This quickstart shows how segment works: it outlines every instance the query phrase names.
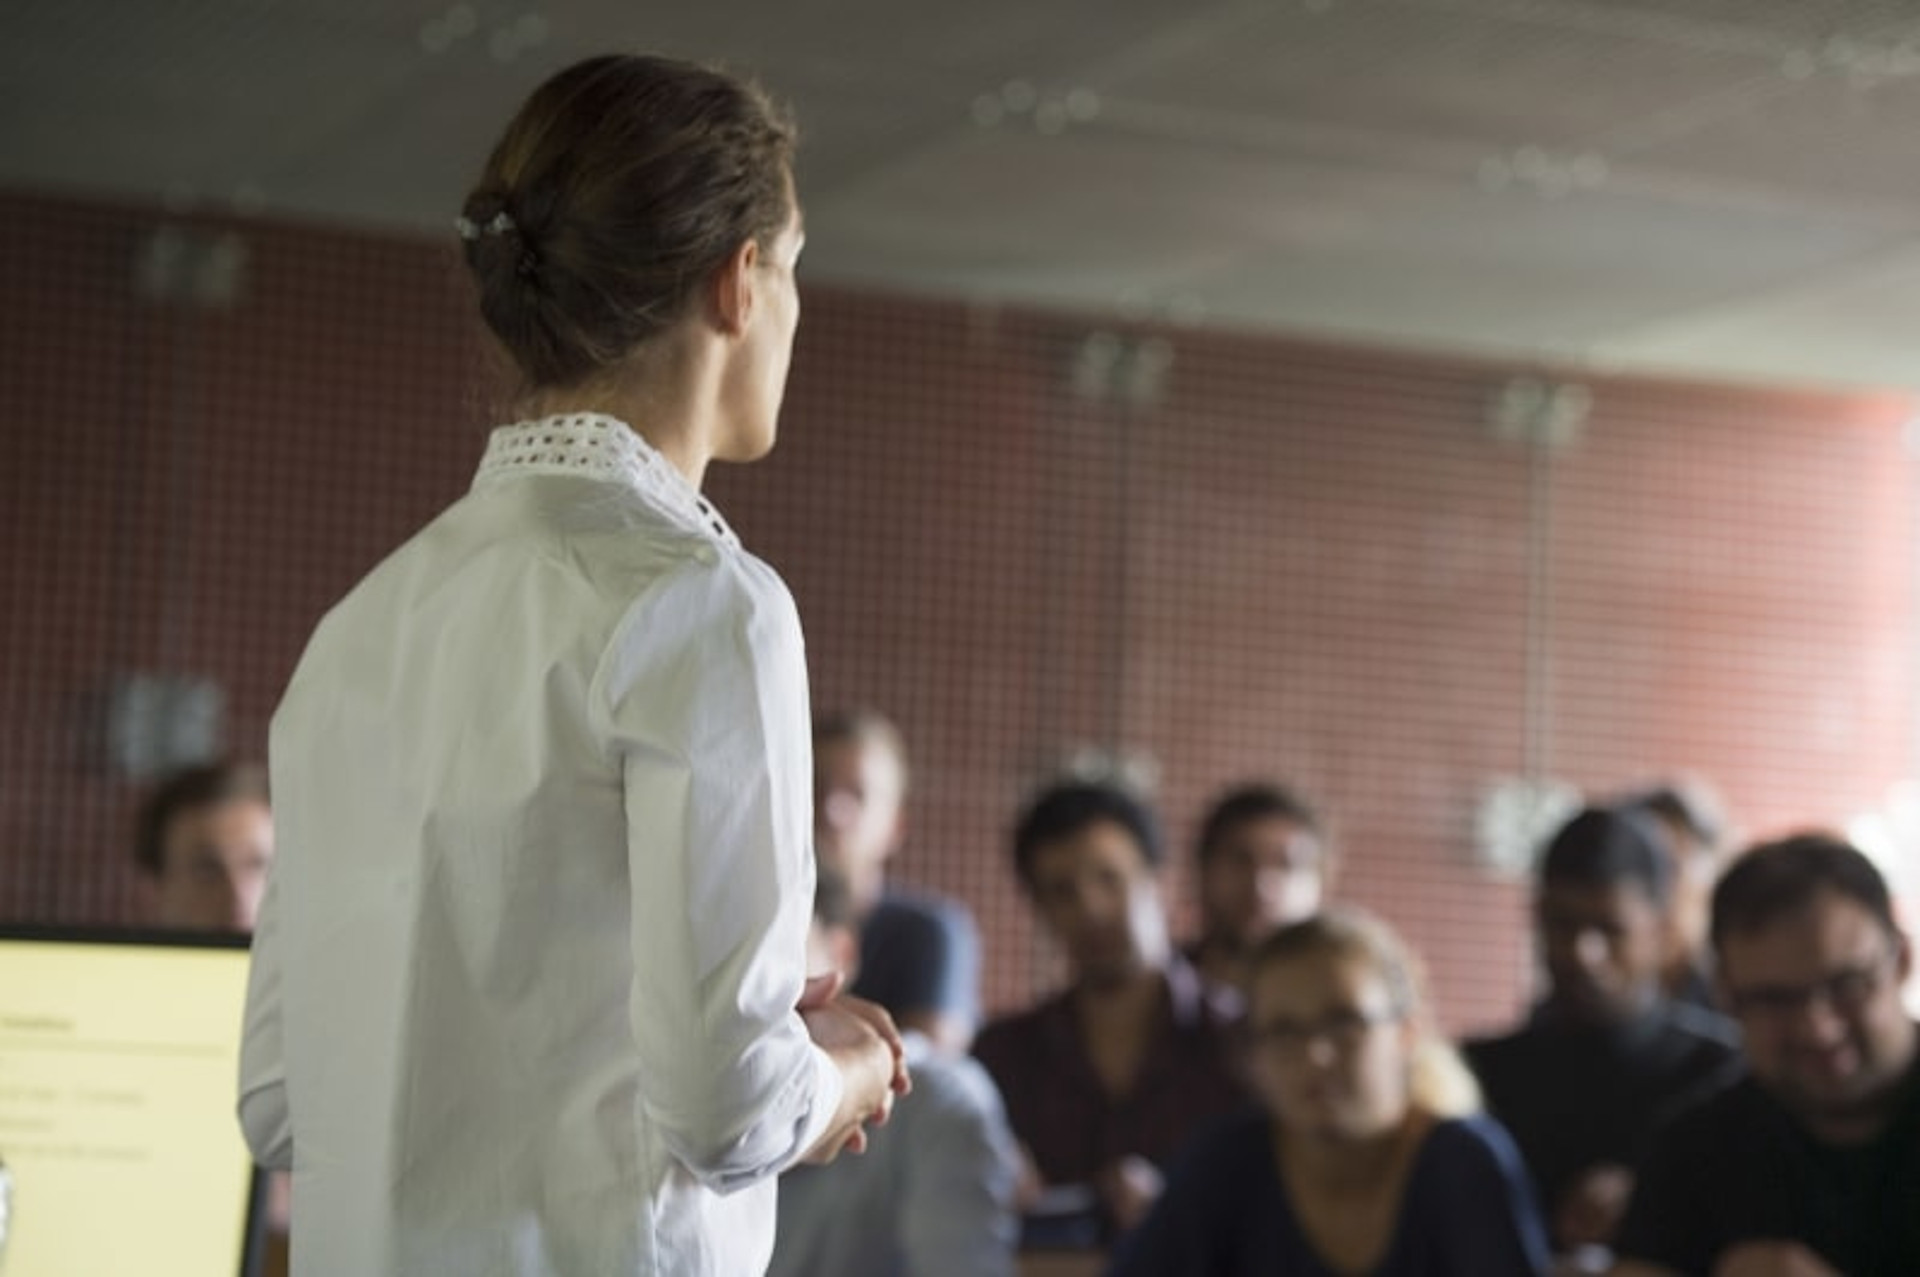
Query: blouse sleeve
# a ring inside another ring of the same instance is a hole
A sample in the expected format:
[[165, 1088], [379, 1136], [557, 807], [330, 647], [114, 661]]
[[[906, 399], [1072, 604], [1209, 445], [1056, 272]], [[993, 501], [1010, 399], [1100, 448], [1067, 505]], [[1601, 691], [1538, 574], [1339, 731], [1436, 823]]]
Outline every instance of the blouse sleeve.
[[595, 680], [607, 746], [623, 760], [631, 894], [631, 944], [634, 973], [629, 1012], [646, 1082], [645, 1111], [675, 1157], [703, 1182], [720, 1192], [738, 1188], [787, 1168], [819, 1140], [839, 1103], [842, 1080], [794, 1010], [804, 984], [806, 935], [812, 911], [811, 768], [807, 686], [799, 621], [783, 584], [758, 562], [702, 546], [696, 562], [661, 579], [629, 609]]
[[293, 1153], [290, 1112], [288, 1107], [281, 1011], [281, 972], [278, 879], [270, 872], [252, 942], [241, 1051], [238, 1110], [243, 1133], [257, 1164], [272, 1169], [291, 1169]]

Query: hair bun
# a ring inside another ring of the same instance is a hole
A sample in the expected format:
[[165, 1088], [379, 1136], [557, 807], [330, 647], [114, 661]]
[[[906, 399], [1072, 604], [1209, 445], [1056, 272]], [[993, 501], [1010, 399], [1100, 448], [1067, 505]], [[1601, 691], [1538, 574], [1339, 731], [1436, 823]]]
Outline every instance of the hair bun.
[[694, 64], [638, 55], [610, 55], [576, 63], [536, 88], [499, 139], [457, 222], [485, 321], [508, 350], [530, 388], [575, 384], [618, 362], [679, 319], [696, 289], [748, 239], [767, 247], [794, 214], [791, 180], [792, 126], [780, 110], [751, 84]]

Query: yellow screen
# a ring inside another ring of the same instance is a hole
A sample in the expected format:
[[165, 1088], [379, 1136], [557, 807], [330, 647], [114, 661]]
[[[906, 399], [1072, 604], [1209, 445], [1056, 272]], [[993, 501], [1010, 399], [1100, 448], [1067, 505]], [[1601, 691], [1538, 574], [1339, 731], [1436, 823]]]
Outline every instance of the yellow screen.
[[11, 1234], [0, 1265], [4, 1277], [139, 1274], [143, 1277], [228, 1277], [242, 1271], [252, 1167], [235, 1118], [237, 1063], [247, 967], [246, 950], [0, 938], [0, 1152], [13, 1178]]

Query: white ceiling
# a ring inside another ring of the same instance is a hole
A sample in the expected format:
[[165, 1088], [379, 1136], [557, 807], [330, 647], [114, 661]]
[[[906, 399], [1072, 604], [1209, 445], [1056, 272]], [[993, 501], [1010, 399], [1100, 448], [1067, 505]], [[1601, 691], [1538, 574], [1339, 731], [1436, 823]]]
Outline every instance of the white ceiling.
[[1772, 382], [1920, 387], [1920, 0], [971, 0], [687, 0], [675, 5], [614, 0], [9, 0], [0, 60], [0, 183], [444, 234], [494, 134], [528, 88], [560, 64], [612, 47], [657, 49], [747, 68], [794, 103], [806, 136], [801, 177], [814, 280], [1584, 365]]

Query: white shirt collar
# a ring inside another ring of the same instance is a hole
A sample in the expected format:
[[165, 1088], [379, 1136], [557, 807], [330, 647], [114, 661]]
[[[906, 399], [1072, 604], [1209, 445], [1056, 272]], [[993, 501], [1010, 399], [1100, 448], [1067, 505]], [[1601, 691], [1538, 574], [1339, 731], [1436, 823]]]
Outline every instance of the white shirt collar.
[[625, 484], [693, 530], [704, 532], [736, 547], [741, 542], [717, 509], [656, 450], [620, 419], [598, 412], [576, 412], [509, 424], [494, 429], [473, 483], [475, 488], [518, 474], [569, 475]]

